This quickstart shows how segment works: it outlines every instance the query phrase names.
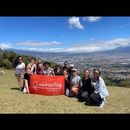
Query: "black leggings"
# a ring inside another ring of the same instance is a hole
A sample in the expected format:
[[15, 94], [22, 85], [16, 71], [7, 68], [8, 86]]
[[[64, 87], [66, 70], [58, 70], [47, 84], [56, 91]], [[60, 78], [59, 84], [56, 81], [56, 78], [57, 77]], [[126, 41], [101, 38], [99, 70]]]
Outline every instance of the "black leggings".
[[28, 80], [28, 85], [30, 85], [30, 74], [26, 73], [24, 75], [24, 79]]
[[99, 94], [98, 92], [97, 95], [94, 91], [90, 96], [89, 98], [91, 102], [92, 103], [98, 106], [102, 103], [102, 99], [103, 100]]

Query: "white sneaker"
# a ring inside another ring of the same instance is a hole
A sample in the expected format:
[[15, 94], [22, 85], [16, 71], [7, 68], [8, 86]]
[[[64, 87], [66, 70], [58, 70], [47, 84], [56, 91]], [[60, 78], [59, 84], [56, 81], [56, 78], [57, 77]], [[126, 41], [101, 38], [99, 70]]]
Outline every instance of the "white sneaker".
[[103, 98], [103, 101], [106, 103], [107, 102], [105, 98]]
[[103, 100], [99, 107], [99, 108], [103, 108], [105, 103], [105, 101]]

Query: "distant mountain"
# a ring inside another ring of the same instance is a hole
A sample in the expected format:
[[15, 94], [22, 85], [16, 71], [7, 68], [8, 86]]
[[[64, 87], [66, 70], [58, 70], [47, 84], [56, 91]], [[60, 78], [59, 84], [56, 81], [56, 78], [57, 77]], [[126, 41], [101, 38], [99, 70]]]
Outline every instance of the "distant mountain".
[[24, 54], [29, 55], [32, 56], [30, 55], [37, 57], [48, 57], [63, 56], [70, 56], [71, 54], [71, 56], [75, 55], [84, 54], [90, 55], [95, 54], [111, 54], [109, 55], [114, 54], [121, 53], [119, 54], [130, 53], [130, 46], [125, 46], [127, 47], [119, 47], [115, 49], [103, 51], [94, 52], [84, 53], [85, 52], [81, 53], [73, 53], [59, 52], [40, 52], [23, 50], [10, 49], [10, 50], [15, 52], [19, 54]]
[[52, 56], [53, 57], [59, 55], [60, 56], [61, 55], [66, 56], [64, 55], [69, 55], [69, 53], [59, 52], [42, 52], [34, 51], [20, 50], [14, 49], [10, 49], [8, 50], [13, 51], [18, 54], [23, 54], [37, 57], [48, 57]]
[[115, 49], [103, 51], [95, 52], [96, 53], [110, 54], [121, 53], [130, 53], [130, 46], [127, 46], [123, 47], [119, 47]]

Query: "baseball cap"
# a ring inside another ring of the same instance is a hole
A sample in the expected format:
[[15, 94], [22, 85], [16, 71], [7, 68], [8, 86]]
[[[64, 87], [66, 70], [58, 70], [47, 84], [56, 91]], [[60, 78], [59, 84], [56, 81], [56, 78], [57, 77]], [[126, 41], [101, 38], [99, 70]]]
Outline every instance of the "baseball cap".
[[78, 70], [74, 68], [70, 71], [73, 71], [78, 72]]
[[74, 65], [72, 64], [68, 65], [71, 67], [74, 67]]

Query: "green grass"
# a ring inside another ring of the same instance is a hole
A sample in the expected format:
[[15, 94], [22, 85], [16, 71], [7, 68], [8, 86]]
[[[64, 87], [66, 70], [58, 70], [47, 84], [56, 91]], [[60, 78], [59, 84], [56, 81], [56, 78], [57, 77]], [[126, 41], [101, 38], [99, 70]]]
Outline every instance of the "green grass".
[[108, 86], [108, 88], [110, 95], [111, 96], [107, 97], [107, 102], [104, 107], [103, 109], [93, 106], [88, 106], [83, 103], [79, 102], [78, 102], [76, 98], [69, 98], [63, 95], [64, 96], [47, 96], [28, 94], [23, 94], [19, 91], [17, 90], [13, 90], [10, 88], [16, 88], [17, 86], [17, 82], [14, 75], [14, 71], [12, 70], [3, 70], [7, 73], [6, 74], [5, 76], [0, 75], [0, 113], [130, 113], [130, 88], [112, 87]]

